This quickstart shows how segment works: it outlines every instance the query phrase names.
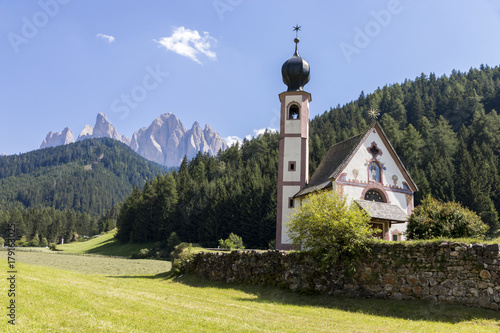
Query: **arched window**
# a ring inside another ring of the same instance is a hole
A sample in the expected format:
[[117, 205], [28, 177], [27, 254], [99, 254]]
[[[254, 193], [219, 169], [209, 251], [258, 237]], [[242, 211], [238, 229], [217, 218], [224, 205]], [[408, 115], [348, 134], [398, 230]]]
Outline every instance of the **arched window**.
[[380, 192], [376, 191], [378, 190], [368, 190], [365, 194], [364, 200], [370, 201], [381, 202], [385, 202]]
[[289, 108], [288, 119], [291, 120], [299, 119], [300, 117], [300, 110], [298, 105], [296, 104], [291, 104]]

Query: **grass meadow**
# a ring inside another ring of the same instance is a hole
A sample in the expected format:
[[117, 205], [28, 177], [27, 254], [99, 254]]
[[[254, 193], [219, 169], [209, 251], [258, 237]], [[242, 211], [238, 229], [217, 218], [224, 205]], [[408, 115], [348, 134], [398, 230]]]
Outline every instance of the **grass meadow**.
[[[418, 302], [401, 302], [381, 300], [340, 298], [324, 296], [308, 296], [276, 288], [226, 284], [204, 280], [191, 276], [175, 278], [168, 273], [171, 264], [165, 261], [139, 260], [28, 252], [17, 252], [16, 256], [18, 273], [16, 282], [17, 326], [8, 325], [6, 315], [0, 322], [0, 332], [490, 332], [500, 332], [500, 313], [496, 311], [448, 305], [439, 306]], [[4, 309], [8, 305], [7, 282], [0, 283], [0, 304]], [[7, 272], [6, 252], [0, 252], [2, 271]]]
[[58, 245], [57, 249], [64, 252], [77, 253], [99, 254], [106, 255], [129, 257], [134, 253], [138, 253], [142, 248], [152, 248], [155, 243], [133, 243], [123, 244], [114, 238], [117, 229], [114, 230], [95, 238], [82, 242], [73, 242], [62, 245]]

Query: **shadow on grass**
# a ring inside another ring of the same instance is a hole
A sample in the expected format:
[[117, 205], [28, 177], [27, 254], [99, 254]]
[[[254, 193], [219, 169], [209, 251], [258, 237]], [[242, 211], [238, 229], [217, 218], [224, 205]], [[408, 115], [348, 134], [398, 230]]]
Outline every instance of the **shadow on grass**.
[[137, 252], [143, 248], [150, 248], [155, 245], [152, 243], [142, 243], [132, 244], [128, 243], [124, 244], [120, 242], [114, 238], [111, 238], [101, 243], [95, 247], [85, 252], [85, 253], [94, 254], [109, 255], [126, 257], [130, 257], [132, 254]]
[[[377, 299], [352, 298], [335, 296], [319, 295], [306, 295], [276, 287], [244, 285], [240, 284], [228, 284], [218, 281], [209, 281], [196, 276], [188, 275], [177, 278], [173, 281], [192, 287], [201, 288], [233, 289], [256, 296], [256, 298], [240, 298], [236, 300], [247, 302], [268, 303], [325, 308], [384, 317], [389, 317], [415, 321], [429, 321], [449, 323], [453, 324], [470, 321], [475, 322], [483, 320], [497, 322], [490, 324], [493, 331], [500, 328], [500, 312], [491, 310], [468, 307], [464, 305], [444, 304], [437, 305], [415, 300], [407, 300], [401, 301]], [[174, 279], [174, 275], [170, 272], [155, 275], [150, 278]]]
[[269, 303], [298, 306], [317, 307], [370, 315], [416, 321], [431, 321], [455, 324], [462, 322], [494, 321], [490, 324], [493, 331], [500, 328], [500, 311], [472, 307], [456, 304], [441, 304], [437, 305], [416, 300], [406, 300], [400, 301], [368, 298], [353, 298], [338, 296], [316, 295], [317, 294], [308, 295], [277, 287], [248, 285], [242, 284], [227, 284], [223, 282], [207, 280], [194, 275], [177, 276], [172, 270], [167, 272], [146, 276], [141, 275], [119, 276], [108, 276], [109, 278], [126, 279], [160, 279], [177, 283], [196, 288], [211, 288], [240, 291], [255, 296], [250, 298], [236, 298], [236, 300], [244, 302]]
[[154, 275], [121, 275], [113, 276], [115, 275], [106, 276], [107, 278], [128, 279], [139, 279], [137, 278], [146, 279], [157, 279], [172, 280], [176, 280], [177, 276], [170, 270], [171, 271], [156, 274]]

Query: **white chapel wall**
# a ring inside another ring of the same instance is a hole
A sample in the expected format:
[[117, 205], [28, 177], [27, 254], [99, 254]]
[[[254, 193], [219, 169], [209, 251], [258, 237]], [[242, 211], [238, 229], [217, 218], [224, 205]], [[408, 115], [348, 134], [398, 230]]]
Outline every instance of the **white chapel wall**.
[[[300, 190], [300, 186], [283, 186], [282, 203], [283, 203], [282, 210], [282, 244], [292, 244], [288, 236], [288, 229], [286, 225], [288, 223], [290, 215], [293, 211], [293, 208], [289, 208], [289, 200]], [[294, 204], [297, 205], [297, 200], [294, 200]]]
[[[285, 137], [284, 152], [284, 160], [285, 162], [283, 166], [283, 171], [284, 181], [300, 181], [301, 169], [301, 150], [296, 148], [301, 146], [301, 137]], [[291, 172], [288, 171], [289, 166], [288, 163], [290, 161], [295, 161], [295, 171]]]

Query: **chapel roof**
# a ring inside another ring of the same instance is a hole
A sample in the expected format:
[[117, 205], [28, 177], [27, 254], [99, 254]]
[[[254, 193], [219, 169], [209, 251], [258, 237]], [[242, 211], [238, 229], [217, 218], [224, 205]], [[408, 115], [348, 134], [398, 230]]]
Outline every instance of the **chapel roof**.
[[381, 202], [370, 201], [364, 200], [354, 200], [358, 205], [369, 214], [372, 219], [376, 219], [387, 220], [394, 222], [398, 222], [402, 223], [407, 221], [408, 215], [399, 207], [395, 205]]
[[399, 163], [403, 173], [408, 179], [413, 192], [417, 191], [418, 189], [416, 185], [393, 148], [379, 124], [376, 121], [371, 128], [365, 133], [355, 136], [331, 146], [321, 161], [318, 167], [312, 176], [309, 183], [296, 194], [295, 197], [300, 197], [332, 186], [332, 179], [335, 179], [340, 174], [347, 164], [352, 156], [372, 130], [376, 129], [394, 155], [394, 157]]
[[354, 152], [366, 134], [361, 134], [333, 145], [329, 149], [322, 160], [311, 178], [309, 183], [298, 193], [294, 196], [298, 197], [303, 196], [316, 191], [324, 189], [332, 185], [331, 179], [336, 177], [347, 163], [350, 157]]

